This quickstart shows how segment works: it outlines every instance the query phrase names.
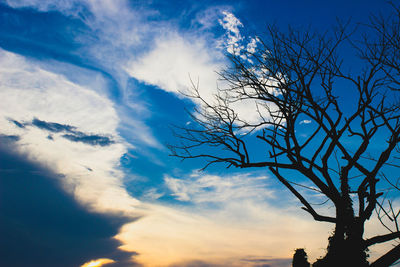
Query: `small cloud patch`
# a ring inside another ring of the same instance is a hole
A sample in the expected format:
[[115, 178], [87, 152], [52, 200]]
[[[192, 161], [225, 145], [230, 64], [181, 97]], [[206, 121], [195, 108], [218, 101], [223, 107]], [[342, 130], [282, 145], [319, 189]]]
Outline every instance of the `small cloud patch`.
[[115, 142], [109, 138], [109, 137], [97, 135], [85, 135], [85, 134], [81, 132], [77, 132], [73, 134], [66, 134], [62, 135], [62, 137], [74, 142], [79, 142], [91, 145], [107, 146], [112, 144]]
[[20, 137], [16, 135], [10, 135], [0, 134], [0, 141], [6, 143], [19, 141], [20, 139]]
[[98, 267], [103, 266], [107, 264], [113, 263], [115, 262], [114, 260], [105, 258], [100, 258], [102, 259], [93, 260], [82, 265], [81, 267]]
[[77, 130], [77, 127], [65, 124], [62, 124], [54, 122], [49, 122], [35, 118], [30, 122], [20, 122], [16, 120], [10, 119], [8, 120], [15, 125], [20, 128], [24, 128], [27, 126], [31, 126], [50, 132], [46, 139], [55, 140], [56, 134], [65, 133], [61, 137], [73, 142], [78, 142], [83, 143], [94, 146], [108, 146], [115, 143], [110, 137], [102, 135], [96, 134], [88, 134]]
[[18, 127], [21, 128], [25, 128], [25, 125], [22, 123], [16, 120], [10, 119], [7, 120], [12, 123]]
[[273, 198], [274, 196], [273, 190], [268, 189], [266, 185], [267, 176], [253, 176], [249, 173], [226, 176], [211, 175], [194, 172], [189, 177], [189, 179], [179, 179], [166, 175], [164, 178], [165, 185], [170, 190], [171, 194], [176, 200], [185, 202], [202, 203], [224, 203], [234, 200], [232, 199], [241, 200], [253, 198], [263, 202], [266, 198]]
[[75, 132], [76, 127], [71, 126], [69, 125], [61, 124], [53, 122], [48, 122], [40, 120], [36, 118], [34, 118], [32, 122], [32, 125], [37, 127], [38, 128], [52, 132], [56, 133], [63, 132]]
[[310, 120], [302, 120], [302, 122], [301, 120], [299, 124], [309, 124], [313, 122]]

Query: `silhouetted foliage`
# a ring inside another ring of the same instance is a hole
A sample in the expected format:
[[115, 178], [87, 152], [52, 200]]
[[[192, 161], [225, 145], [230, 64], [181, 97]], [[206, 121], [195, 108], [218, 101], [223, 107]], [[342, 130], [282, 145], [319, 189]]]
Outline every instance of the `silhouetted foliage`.
[[292, 266], [295, 267], [310, 267], [310, 263], [308, 262], [308, 258], [307, 254], [304, 249], [296, 249], [293, 258]]
[[[221, 83], [213, 100], [204, 98], [197, 86], [193, 86], [192, 97], [199, 107], [191, 115], [193, 123], [177, 128], [175, 133], [182, 143], [170, 147], [173, 156], [183, 159], [203, 158], [207, 160], [204, 168], [215, 163], [225, 163], [228, 167], [247, 168], [267, 168], [303, 205], [302, 209], [309, 213], [315, 220], [335, 224], [334, 232], [330, 238], [326, 255], [316, 262], [313, 266], [368, 266], [367, 251], [370, 246], [400, 238], [398, 223], [399, 209], [394, 206], [393, 197], [399, 189], [399, 177], [392, 171], [399, 167], [396, 163], [400, 139], [400, 104], [399, 100], [400, 80], [400, 11], [392, 6], [394, 11], [391, 17], [371, 16], [369, 24], [352, 28], [351, 24], [339, 24], [333, 31], [321, 34], [289, 28], [285, 33], [273, 26], [268, 28], [268, 34], [265, 38], [258, 37], [258, 47], [253, 51], [239, 52], [229, 56], [231, 66], [220, 73]], [[376, 216], [387, 229], [388, 233], [364, 239], [364, 225], [373, 215], [375, 210]], [[387, 266], [400, 258], [400, 245], [396, 244], [395, 248], [382, 256], [371, 266]], [[238, 103], [254, 105], [259, 120], [251, 121], [236, 108]], [[324, 205], [334, 206], [333, 214]], [[346, 53], [350, 48], [354, 52], [352, 57]], [[340, 54], [345, 50], [347, 62]], [[259, 149], [266, 149], [262, 157]], [[321, 200], [319, 204], [310, 200]], [[304, 127], [307, 123], [306, 136]]]

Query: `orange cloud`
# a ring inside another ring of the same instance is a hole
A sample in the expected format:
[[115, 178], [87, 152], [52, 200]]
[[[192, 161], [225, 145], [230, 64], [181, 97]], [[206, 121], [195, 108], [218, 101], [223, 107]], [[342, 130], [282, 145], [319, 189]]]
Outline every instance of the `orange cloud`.
[[99, 258], [101, 259], [92, 260], [80, 266], [83, 267], [99, 267], [107, 264], [114, 263], [115, 261], [111, 259], [103, 258]]

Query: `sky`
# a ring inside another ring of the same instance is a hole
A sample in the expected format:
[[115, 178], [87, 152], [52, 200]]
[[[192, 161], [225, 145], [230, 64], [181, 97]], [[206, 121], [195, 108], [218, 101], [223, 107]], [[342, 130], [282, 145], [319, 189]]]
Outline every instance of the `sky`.
[[[218, 72], [228, 65], [227, 55], [237, 50], [251, 50], [257, 42], [255, 37], [264, 35], [267, 25], [275, 24], [283, 28], [292, 25], [325, 31], [339, 19], [365, 23], [372, 11], [387, 14], [391, 7], [380, 0], [295, 1], [245, 0], [232, 1], [72, 0], [0, 0], [0, 236], [0, 255], [2, 266], [180, 266], [290, 266], [294, 248], [305, 247], [311, 260], [322, 256], [333, 225], [314, 222], [310, 216], [300, 209], [300, 203], [266, 170], [238, 170], [217, 166], [199, 172], [205, 163], [201, 160], [183, 161], [169, 156], [168, 144], [176, 140], [170, 129], [172, 125], [184, 125], [190, 122], [185, 109], [191, 110], [199, 104], [181, 94], [191, 87], [191, 82], [197, 83], [206, 99], [212, 97], [218, 85]], [[237, 105], [239, 115], [254, 120], [254, 105]], [[369, 233], [377, 232], [379, 226], [370, 222]], [[372, 247], [372, 257], [382, 249]]]

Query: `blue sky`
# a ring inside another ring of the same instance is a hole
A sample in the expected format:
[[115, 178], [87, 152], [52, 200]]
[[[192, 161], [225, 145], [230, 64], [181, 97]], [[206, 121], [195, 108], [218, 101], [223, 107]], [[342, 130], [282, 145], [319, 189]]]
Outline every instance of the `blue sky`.
[[[100, 259], [97, 266], [206, 266], [288, 266], [294, 249], [298, 247], [310, 248], [312, 258], [320, 257], [331, 229], [329, 225], [315, 223], [299, 209], [297, 201], [264, 170], [235, 170], [217, 166], [198, 172], [203, 162], [199, 160], [183, 162], [168, 156], [167, 144], [175, 141], [170, 129], [171, 124], [184, 125], [190, 120], [184, 110], [198, 105], [180, 94], [190, 87], [190, 80], [198, 82], [205, 97], [211, 97], [215, 91], [218, 77], [216, 73], [228, 64], [226, 56], [235, 45], [250, 46], [256, 34], [262, 36], [267, 26], [274, 23], [284, 29], [288, 24], [325, 31], [338, 19], [366, 22], [371, 12], [390, 13], [390, 6], [379, 0], [371, 1], [189, 1], [25, 0], [0, 0], [0, 82], [1, 186], [0, 203], [1, 229], [8, 238], [2, 240], [0, 254], [8, 266], [89, 266], [83, 264]], [[236, 106], [242, 115], [252, 120], [253, 112], [248, 106]], [[352, 101], [343, 90], [344, 102]]]

